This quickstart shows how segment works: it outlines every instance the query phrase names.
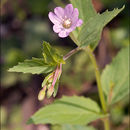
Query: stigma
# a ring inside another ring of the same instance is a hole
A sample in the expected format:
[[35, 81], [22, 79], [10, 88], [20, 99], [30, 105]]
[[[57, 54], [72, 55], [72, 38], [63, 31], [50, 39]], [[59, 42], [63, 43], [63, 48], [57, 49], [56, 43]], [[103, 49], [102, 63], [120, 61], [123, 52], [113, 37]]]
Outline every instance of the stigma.
[[62, 26], [63, 24], [63, 27], [67, 29], [71, 27], [72, 23], [73, 22], [69, 19], [65, 19], [67, 20], [64, 20]]

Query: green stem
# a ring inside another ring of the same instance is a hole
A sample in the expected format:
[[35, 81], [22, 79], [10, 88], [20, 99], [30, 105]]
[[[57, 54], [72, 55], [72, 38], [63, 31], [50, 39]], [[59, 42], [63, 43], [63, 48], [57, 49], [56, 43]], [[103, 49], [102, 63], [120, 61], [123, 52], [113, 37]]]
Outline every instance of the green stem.
[[[99, 69], [97, 64], [96, 59], [90, 47], [88, 46], [86, 49], [87, 52], [91, 60], [95, 70], [96, 79], [98, 88], [99, 95], [101, 103], [102, 108], [105, 115], [107, 112], [107, 107], [104, 96], [101, 84], [101, 81]], [[110, 130], [109, 125], [109, 119], [108, 118], [102, 121], [104, 121], [104, 124], [105, 130]]]
[[86, 47], [88, 48], [86, 49], [89, 56], [93, 64], [95, 71], [95, 72], [97, 83], [99, 94], [99, 98], [100, 96], [101, 103], [103, 110], [104, 114], [105, 113], [107, 112], [107, 108], [104, 96], [103, 91], [101, 85], [100, 74], [98, 66], [96, 62], [96, 59], [90, 47]]
[[74, 54], [80, 50], [80, 48], [78, 47], [72, 50], [63, 57], [64, 60], [66, 60]]
[[105, 130], [110, 130], [110, 123], [108, 118], [107, 118], [102, 122], [104, 122], [104, 126]]

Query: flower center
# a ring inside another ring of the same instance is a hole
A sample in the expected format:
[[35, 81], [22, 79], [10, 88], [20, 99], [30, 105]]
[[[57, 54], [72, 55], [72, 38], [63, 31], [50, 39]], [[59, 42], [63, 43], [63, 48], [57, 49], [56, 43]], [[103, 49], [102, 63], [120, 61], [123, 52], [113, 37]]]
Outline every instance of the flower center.
[[70, 19], [66, 19], [65, 21], [64, 19], [62, 26], [63, 24], [63, 27], [67, 29], [70, 28], [72, 23]]

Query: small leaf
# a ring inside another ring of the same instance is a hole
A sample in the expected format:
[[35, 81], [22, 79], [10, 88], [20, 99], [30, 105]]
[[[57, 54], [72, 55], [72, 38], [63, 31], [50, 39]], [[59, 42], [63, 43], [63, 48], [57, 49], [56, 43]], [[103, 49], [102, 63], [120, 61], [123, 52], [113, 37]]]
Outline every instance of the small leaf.
[[101, 77], [101, 81], [104, 92], [107, 97], [107, 100], [108, 104], [113, 104], [117, 102], [129, 94], [129, 79], [130, 75], [129, 70], [129, 49], [127, 48], [124, 49], [123, 48], [113, 60], [111, 64], [106, 66], [105, 70], [103, 72]]
[[32, 60], [25, 60], [25, 61], [20, 63], [12, 68], [11, 68], [7, 71], [12, 72], [20, 72], [27, 73], [38, 74], [45, 73], [45, 74], [50, 72], [54, 70], [56, 67], [57, 66], [52, 65], [54, 66], [46, 64], [43, 59], [35, 58], [30, 59]]
[[124, 5], [121, 9], [115, 9], [112, 11], [108, 11], [108, 10], [101, 14], [98, 14], [93, 17], [90, 18], [83, 27], [78, 36], [78, 40], [80, 44], [80, 47], [83, 48], [89, 45], [90, 45], [93, 50], [97, 45], [100, 39], [102, 31], [104, 26], [108, 23], [117, 15], [124, 9]]
[[65, 61], [63, 60], [63, 56], [59, 55], [56, 49], [52, 48], [49, 43], [48, 43], [44, 41], [43, 44], [43, 55], [45, 62], [45, 63], [54, 65], [61, 64], [59, 63], [65, 64]]
[[64, 97], [60, 99], [55, 101], [54, 103], [49, 105], [45, 107], [44, 107], [37, 112], [29, 119], [28, 124], [34, 123], [35, 124], [44, 124], [48, 123], [55, 124], [79, 124], [83, 125], [88, 123], [97, 119], [104, 118], [102, 117], [107, 116], [102, 114], [101, 115], [101, 111], [97, 103], [92, 100], [88, 98], [74, 96], [72, 97]]

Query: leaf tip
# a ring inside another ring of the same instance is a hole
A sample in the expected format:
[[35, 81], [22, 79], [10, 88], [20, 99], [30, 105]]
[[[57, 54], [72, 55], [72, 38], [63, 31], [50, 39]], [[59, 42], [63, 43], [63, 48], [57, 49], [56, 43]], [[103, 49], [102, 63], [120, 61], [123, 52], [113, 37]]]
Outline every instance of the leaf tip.
[[10, 68], [6, 71], [10, 72], [13, 72], [12, 68]]
[[118, 7], [118, 9], [122, 11], [125, 7], [125, 5], [124, 5], [119, 9]]
[[29, 118], [27, 122], [25, 123], [29, 125], [30, 124], [35, 124], [33, 119], [31, 118]]
[[122, 9], [126, 8], [125, 7], [125, 5], [123, 5]]
[[124, 5], [120, 8], [117, 8], [119, 11], [120, 9], [120, 13], [125, 7], [125, 5]]
[[42, 42], [43, 46], [47, 44], [49, 45], [49, 43], [50, 42], [44, 41]]

